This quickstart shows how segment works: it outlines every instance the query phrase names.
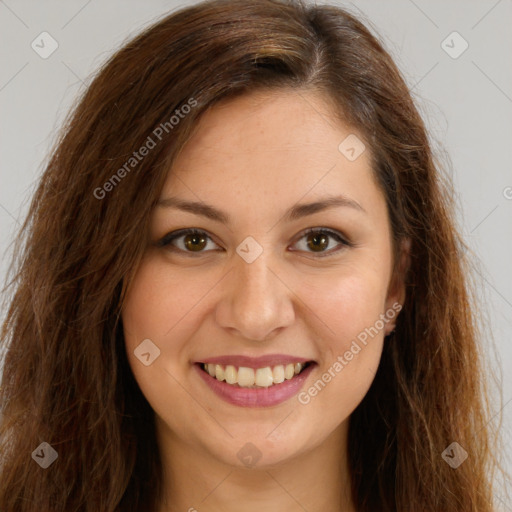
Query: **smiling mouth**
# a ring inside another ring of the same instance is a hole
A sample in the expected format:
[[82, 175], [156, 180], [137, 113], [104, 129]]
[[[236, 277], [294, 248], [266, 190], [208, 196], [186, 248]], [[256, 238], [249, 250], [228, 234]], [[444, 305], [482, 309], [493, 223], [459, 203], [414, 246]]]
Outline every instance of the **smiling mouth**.
[[200, 368], [218, 381], [225, 382], [235, 387], [244, 388], [267, 388], [275, 386], [292, 379], [313, 363], [315, 362], [310, 361], [305, 363], [291, 363], [283, 365], [268, 366], [256, 369], [248, 367], [229, 365], [223, 365], [208, 363], [199, 363]]

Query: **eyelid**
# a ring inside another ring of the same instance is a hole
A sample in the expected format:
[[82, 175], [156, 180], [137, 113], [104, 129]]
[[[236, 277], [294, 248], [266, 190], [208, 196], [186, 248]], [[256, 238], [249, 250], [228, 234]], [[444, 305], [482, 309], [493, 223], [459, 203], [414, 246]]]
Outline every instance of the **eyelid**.
[[[213, 237], [205, 230], [197, 228], [183, 228], [168, 233], [154, 244], [158, 247], [169, 247], [172, 251], [194, 257], [200, 256], [213, 251], [210, 250], [206, 251], [199, 251], [195, 253], [192, 251], [185, 251], [176, 247], [171, 244], [172, 241], [188, 234], [194, 235], [203, 235], [217, 245]], [[295, 244], [310, 233], [320, 233], [325, 234], [334, 239], [342, 246], [349, 247], [355, 246], [343, 233], [333, 229], [319, 226], [305, 229], [298, 234], [293, 244]], [[340, 251], [343, 247], [337, 249], [316, 253], [312, 251], [305, 251], [317, 257], [327, 257]], [[292, 249], [293, 252], [301, 252], [298, 250]]]
[[[161, 247], [165, 247], [171, 245], [171, 241], [181, 237], [189, 234], [194, 235], [206, 235], [207, 238], [216, 243], [214, 239], [207, 231], [197, 228], [183, 228], [168, 233], [155, 243], [156, 246]], [[194, 255], [194, 253], [190, 251], [182, 251], [172, 246], [174, 248], [180, 252], [186, 252], [190, 254]], [[210, 252], [208, 251], [201, 251], [204, 252]], [[200, 252], [196, 254], [200, 254]]]
[[[316, 253], [313, 251], [306, 251], [306, 254], [312, 255], [316, 258], [320, 258], [334, 256], [346, 247], [354, 247], [354, 244], [349, 239], [349, 238], [339, 231], [334, 229], [319, 226], [305, 229], [300, 233], [297, 236], [294, 244], [309, 234], [316, 233], [326, 234], [337, 241], [340, 245], [340, 247], [326, 251]], [[293, 252], [301, 252], [297, 250], [292, 249]]]

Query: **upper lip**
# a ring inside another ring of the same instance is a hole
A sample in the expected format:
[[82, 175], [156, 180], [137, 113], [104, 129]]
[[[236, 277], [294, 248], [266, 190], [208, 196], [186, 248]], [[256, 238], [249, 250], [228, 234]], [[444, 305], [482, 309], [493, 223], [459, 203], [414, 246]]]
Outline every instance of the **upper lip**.
[[201, 363], [208, 363], [222, 365], [232, 365], [238, 367], [261, 368], [269, 366], [285, 365], [292, 363], [301, 363], [312, 362], [312, 360], [291, 355], [281, 354], [270, 354], [257, 357], [244, 356], [240, 355], [226, 355], [214, 357], [208, 357], [196, 362]]

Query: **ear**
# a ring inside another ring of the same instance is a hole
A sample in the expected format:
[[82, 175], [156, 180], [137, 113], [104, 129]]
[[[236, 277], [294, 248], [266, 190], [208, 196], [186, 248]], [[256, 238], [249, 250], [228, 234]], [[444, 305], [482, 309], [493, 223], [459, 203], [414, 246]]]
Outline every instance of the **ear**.
[[[386, 312], [390, 309], [397, 310], [397, 304], [399, 304], [401, 309], [405, 301], [406, 292], [405, 291], [405, 277], [410, 265], [410, 254], [411, 242], [409, 238], [401, 240], [398, 255], [398, 260], [391, 278], [386, 301]], [[396, 315], [394, 320], [386, 324], [385, 331], [386, 337], [394, 330], [396, 322]]]

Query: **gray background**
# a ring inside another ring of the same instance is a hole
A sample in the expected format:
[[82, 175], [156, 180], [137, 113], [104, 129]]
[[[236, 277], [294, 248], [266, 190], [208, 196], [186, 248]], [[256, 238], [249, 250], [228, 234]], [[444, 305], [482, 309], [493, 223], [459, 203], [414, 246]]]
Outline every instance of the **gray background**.
[[[369, 0], [357, 2], [336, 2], [358, 15], [380, 35], [405, 76], [430, 131], [433, 143], [453, 179], [458, 198], [457, 210], [460, 226], [479, 266], [479, 293], [490, 327], [483, 340], [485, 353], [500, 382], [494, 393], [493, 413], [488, 422], [498, 422], [503, 414], [501, 429], [505, 450], [498, 455], [512, 472], [512, 349], [510, 338], [512, 323], [512, 151], [512, 69], [510, 65], [512, 45], [512, 0], [471, 1], [411, 0], [387, 1]], [[0, 103], [1, 107], [0, 186], [0, 278], [5, 276], [9, 259], [9, 246], [24, 214], [58, 128], [68, 110], [89, 82], [91, 75], [106, 58], [124, 42], [167, 12], [196, 2], [114, 0], [54, 1], [0, 0]], [[30, 45], [44, 30], [51, 34], [59, 46], [49, 58], [43, 60]], [[462, 41], [449, 35], [456, 30], [470, 46], [457, 59], [447, 54], [441, 44], [452, 46], [451, 53], [461, 50]], [[498, 510], [512, 511], [512, 503], [502, 490], [498, 495]]]

